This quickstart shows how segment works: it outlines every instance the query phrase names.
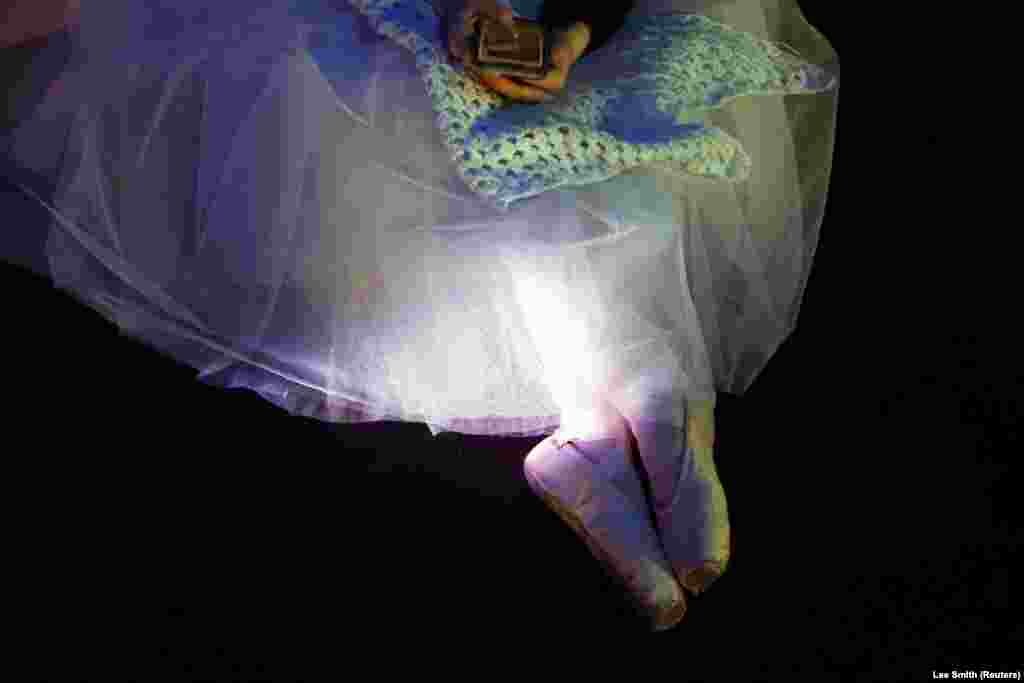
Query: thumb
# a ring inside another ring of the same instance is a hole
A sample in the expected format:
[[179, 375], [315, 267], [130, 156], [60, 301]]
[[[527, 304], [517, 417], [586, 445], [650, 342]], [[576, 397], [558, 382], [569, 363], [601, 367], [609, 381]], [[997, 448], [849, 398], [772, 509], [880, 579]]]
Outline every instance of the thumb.
[[588, 25], [582, 22], [577, 22], [563, 32], [556, 46], [552, 51], [552, 59], [558, 68], [564, 68], [570, 66], [580, 59], [591, 41], [591, 31]]

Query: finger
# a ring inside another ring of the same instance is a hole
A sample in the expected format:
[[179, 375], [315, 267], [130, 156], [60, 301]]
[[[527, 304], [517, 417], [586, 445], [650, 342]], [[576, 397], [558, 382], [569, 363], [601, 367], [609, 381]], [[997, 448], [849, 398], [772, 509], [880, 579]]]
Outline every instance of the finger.
[[560, 35], [558, 42], [552, 52], [552, 61], [561, 68], [568, 68], [581, 58], [589, 45], [591, 38], [591, 30], [585, 22], [577, 22]]
[[551, 54], [553, 67], [543, 79], [535, 80], [531, 79], [530, 84], [551, 92], [561, 91], [565, 87], [572, 67], [585, 51], [590, 39], [590, 29], [584, 23], [579, 23], [573, 27], [565, 31], [560, 37]]
[[569, 47], [565, 45], [560, 45], [552, 51], [552, 61], [554, 65], [560, 69], [564, 69], [569, 66], [572, 57], [571, 52]]
[[538, 87], [518, 82], [506, 77], [492, 75], [479, 71], [478, 78], [486, 87], [512, 99], [521, 101], [538, 103], [550, 101], [552, 97], [550, 93]]
[[530, 79], [529, 84], [534, 87], [542, 89], [550, 93], [560, 92], [565, 86], [569, 75], [568, 68], [556, 67], [551, 69], [543, 79]]
[[561, 91], [567, 83], [572, 66], [580, 57], [589, 43], [589, 31], [584, 24], [579, 24], [584, 28], [568, 30], [561, 35], [551, 53], [552, 67], [543, 79], [535, 80], [531, 79], [530, 84], [549, 91]]

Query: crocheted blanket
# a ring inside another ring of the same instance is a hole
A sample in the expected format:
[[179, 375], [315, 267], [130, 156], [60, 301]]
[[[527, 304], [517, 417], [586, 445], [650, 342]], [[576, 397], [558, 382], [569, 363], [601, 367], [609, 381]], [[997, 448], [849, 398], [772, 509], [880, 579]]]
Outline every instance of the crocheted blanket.
[[[551, 189], [601, 182], [638, 166], [667, 165], [679, 172], [734, 183], [748, 178], [752, 161], [739, 141], [703, 120], [707, 112], [743, 96], [813, 94], [836, 88], [839, 79], [780, 46], [698, 14], [631, 14], [622, 27], [605, 45], [577, 62], [565, 90], [552, 103], [530, 104], [513, 101], [482, 86], [449, 58], [443, 39], [443, 19], [429, 0], [348, 0], [367, 19], [375, 31], [412, 52], [437, 116], [436, 121], [457, 172], [472, 190], [502, 209]], [[316, 42], [311, 52], [328, 79], [332, 78], [331, 43], [346, 39], [338, 33]]]

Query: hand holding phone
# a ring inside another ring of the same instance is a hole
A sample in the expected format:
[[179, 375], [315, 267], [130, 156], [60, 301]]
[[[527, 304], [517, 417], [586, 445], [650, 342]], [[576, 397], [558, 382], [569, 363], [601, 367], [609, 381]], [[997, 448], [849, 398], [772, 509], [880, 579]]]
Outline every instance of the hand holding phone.
[[487, 19], [507, 28], [514, 39], [515, 25], [515, 15], [508, 0], [435, 0], [440, 3], [445, 17], [448, 47], [453, 57], [458, 60], [463, 60], [467, 49], [467, 39], [477, 33], [479, 19]]
[[591, 30], [587, 24], [578, 22], [565, 30], [555, 31], [537, 22], [515, 16], [505, 0], [437, 0], [445, 3], [449, 49], [453, 57], [462, 63], [466, 71], [486, 87], [508, 98], [524, 102], [550, 102], [565, 88], [572, 67], [584, 54], [591, 38]]
[[550, 48], [551, 38], [548, 31], [538, 22], [517, 18], [515, 22], [517, 36], [513, 36], [507, 28], [496, 22], [481, 19], [479, 31], [467, 40], [467, 63], [471, 63], [485, 73], [494, 76], [519, 78], [529, 80], [544, 80], [552, 68]]

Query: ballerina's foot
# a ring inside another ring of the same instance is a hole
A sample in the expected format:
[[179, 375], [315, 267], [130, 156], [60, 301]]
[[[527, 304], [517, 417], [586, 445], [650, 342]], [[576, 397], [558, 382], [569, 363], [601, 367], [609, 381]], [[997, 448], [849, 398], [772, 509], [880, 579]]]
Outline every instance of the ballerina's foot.
[[632, 579], [626, 577], [621, 567], [601, 545], [597, 540], [588, 533], [581, 518], [572, 512], [556, 498], [540, 490], [538, 495], [546, 505], [559, 516], [566, 525], [570, 527], [583, 542], [608, 575], [612, 577], [625, 589], [633, 604], [649, 621], [652, 630], [656, 632], [668, 630], [679, 624], [687, 613], [687, 604], [685, 594], [681, 590], [672, 588], [673, 578], [672, 572], [654, 562], [648, 565], [643, 573], [649, 574], [649, 579], [640, 582], [650, 585], [659, 584], [665, 587], [661, 590], [643, 594], [637, 591], [635, 587], [637, 576], [641, 571], [637, 568], [631, 572]]
[[641, 483], [628, 458], [628, 444], [624, 429], [611, 438], [575, 439], [563, 440], [560, 434], [547, 438], [531, 451], [524, 464], [525, 477], [534, 493], [571, 528], [610, 575], [626, 588], [635, 605], [648, 617], [652, 630], [663, 631], [677, 625], [686, 613], [685, 593], [677, 581], [649, 519]]
[[725, 494], [714, 464], [714, 433], [713, 404], [690, 404], [686, 429], [676, 427], [671, 421], [650, 418], [645, 415], [628, 421], [636, 439], [642, 461], [650, 479], [653, 508], [660, 539], [679, 584], [692, 595], [701, 595], [724, 575], [731, 556], [732, 537]]

